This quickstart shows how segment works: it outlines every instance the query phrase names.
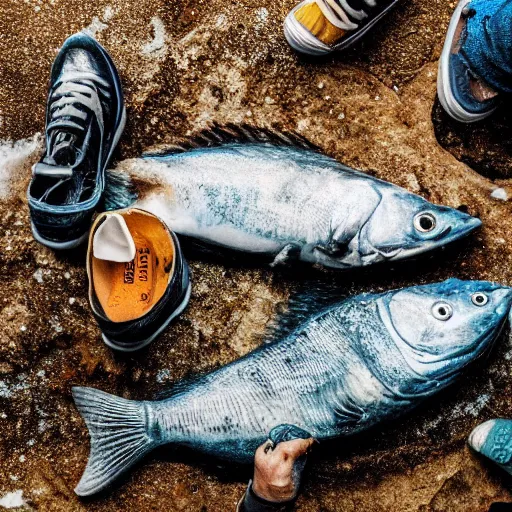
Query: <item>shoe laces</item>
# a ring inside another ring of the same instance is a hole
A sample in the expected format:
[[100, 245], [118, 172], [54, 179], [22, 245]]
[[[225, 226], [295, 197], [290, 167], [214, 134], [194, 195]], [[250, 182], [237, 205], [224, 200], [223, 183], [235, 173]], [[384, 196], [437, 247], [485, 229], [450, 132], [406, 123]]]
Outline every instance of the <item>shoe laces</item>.
[[377, 0], [364, 0], [364, 3], [367, 5], [368, 9], [363, 9], [357, 10], [351, 7], [346, 0], [315, 0], [322, 13], [331, 24], [342, 30], [351, 31], [358, 29], [360, 22], [369, 16], [369, 10], [377, 6]]
[[[87, 71], [66, 71], [54, 85], [50, 93], [48, 105], [49, 113], [49, 122], [47, 126], [47, 153], [43, 161], [43, 165], [37, 163], [34, 167], [34, 174], [44, 176], [58, 178], [56, 182], [46, 190], [39, 200], [46, 201], [66, 184], [75, 183], [67, 192], [67, 198], [62, 202], [66, 203], [75, 201], [89, 190], [94, 188], [95, 173], [77, 176], [72, 170], [85, 158], [83, 148], [89, 145], [92, 133], [92, 116], [96, 119], [102, 142], [104, 131], [104, 117], [101, 99], [108, 101], [111, 97], [109, 83], [93, 72]], [[98, 145], [98, 160], [101, 161], [102, 149], [101, 141]]]
[[91, 72], [80, 72], [70, 71], [63, 74], [54, 86], [49, 99], [49, 113], [50, 121], [47, 127], [49, 164], [54, 162], [59, 165], [73, 165], [82, 158], [81, 147], [91, 124], [91, 114], [96, 118], [102, 137], [104, 128], [103, 110], [100, 98], [110, 99], [109, 84], [99, 76]]

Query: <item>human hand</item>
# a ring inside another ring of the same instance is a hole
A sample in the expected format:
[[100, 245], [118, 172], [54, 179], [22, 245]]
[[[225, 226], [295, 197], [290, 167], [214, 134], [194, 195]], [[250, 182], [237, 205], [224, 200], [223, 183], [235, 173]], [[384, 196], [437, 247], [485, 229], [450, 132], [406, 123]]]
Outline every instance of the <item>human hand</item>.
[[255, 455], [255, 465], [252, 489], [257, 496], [267, 501], [274, 502], [284, 502], [293, 500], [298, 494], [302, 472], [304, 468], [307, 455], [316, 441], [311, 437], [305, 439], [301, 438], [279, 442], [276, 447], [271, 431], [269, 440], [258, 448]]

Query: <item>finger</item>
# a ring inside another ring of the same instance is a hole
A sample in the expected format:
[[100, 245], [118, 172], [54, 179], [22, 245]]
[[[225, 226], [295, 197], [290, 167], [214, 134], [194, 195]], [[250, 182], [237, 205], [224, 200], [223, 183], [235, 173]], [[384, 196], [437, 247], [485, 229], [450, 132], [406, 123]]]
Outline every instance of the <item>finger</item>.
[[281, 443], [275, 448], [274, 452], [282, 455], [286, 458], [290, 458], [294, 460], [305, 454], [309, 453], [311, 446], [316, 442], [312, 437], [308, 439], [297, 439]]
[[311, 438], [304, 440], [307, 444], [307, 449], [306, 453], [310, 453], [315, 445], [319, 444], [319, 441], [316, 439], [312, 437]]
[[255, 456], [255, 461], [257, 464], [259, 460], [260, 461], [264, 460], [267, 456], [267, 450], [266, 452], [267, 443], [262, 443], [264, 444], [260, 445], [256, 451]]

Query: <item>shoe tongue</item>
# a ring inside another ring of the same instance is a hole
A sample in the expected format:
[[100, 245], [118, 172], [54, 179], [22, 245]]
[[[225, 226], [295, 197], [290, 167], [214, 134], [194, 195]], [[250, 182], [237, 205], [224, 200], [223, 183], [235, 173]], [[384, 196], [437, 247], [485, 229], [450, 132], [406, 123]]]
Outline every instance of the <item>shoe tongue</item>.
[[130, 262], [135, 258], [136, 252], [135, 244], [124, 218], [118, 214], [108, 214], [106, 218], [96, 231], [93, 238], [93, 256], [98, 259], [116, 262]]
[[68, 166], [73, 166], [77, 163], [79, 151], [75, 148], [80, 145], [77, 135], [71, 132], [65, 131], [57, 131], [53, 136], [53, 140], [50, 151], [48, 151], [48, 155], [45, 160], [49, 165]]

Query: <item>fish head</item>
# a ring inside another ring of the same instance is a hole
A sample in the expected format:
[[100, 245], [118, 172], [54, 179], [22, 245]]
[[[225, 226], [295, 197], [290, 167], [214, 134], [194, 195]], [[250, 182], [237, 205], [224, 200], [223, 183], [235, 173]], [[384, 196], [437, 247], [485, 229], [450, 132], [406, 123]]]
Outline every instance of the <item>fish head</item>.
[[390, 189], [385, 191], [380, 203], [362, 230], [359, 240], [360, 254], [363, 259], [372, 262], [376, 259], [385, 260], [398, 260], [408, 258], [446, 245], [467, 235], [482, 225], [480, 220], [456, 209], [431, 203], [420, 197], [402, 190]]
[[439, 283], [408, 288], [390, 293], [386, 299], [387, 305], [386, 311], [397, 346], [414, 373], [427, 381], [437, 380], [439, 384], [451, 382], [464, 367], [490, 348], [504, 325], [512, 304], [512, 288], [484, 281], [462, 281], [455, 278]]

